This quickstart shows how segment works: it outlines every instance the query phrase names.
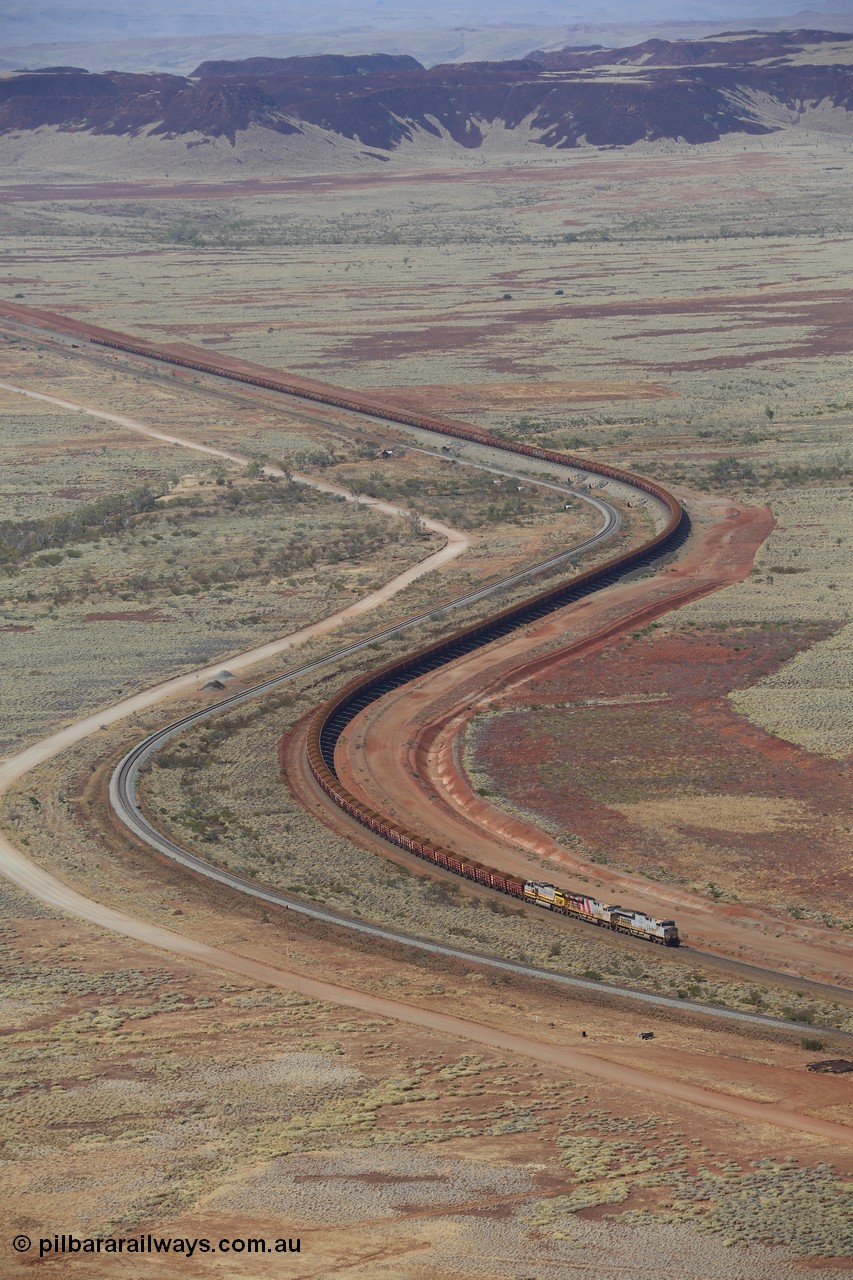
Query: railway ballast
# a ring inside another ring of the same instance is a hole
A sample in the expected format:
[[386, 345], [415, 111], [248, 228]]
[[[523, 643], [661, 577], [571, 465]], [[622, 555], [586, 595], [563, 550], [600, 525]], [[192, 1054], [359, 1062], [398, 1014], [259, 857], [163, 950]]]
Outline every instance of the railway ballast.
[[145, 346], [111, 337], [90, 337], [91, 343], [366, 415], [568, 468], [578, 468], [643, 492], [657, 500], [668, 514], [665, 526], [643, 544], [536, 596], [374, 672], [357, 678], [316, 713], [309, 728], [307, 750], [309, 765], [316, 780], [333, 802], [367, 829], [436, 866], [510, 896], [589, 923], [670, 946], [679, 946], [678, 930], [673, 920], [659, 920], [636, 910], [600, 903], [596, 900], [552, 885], [528, 882], [429, 843], [358, 800], [340, 781], [334, 763], [335, 748], [346, 725], [365, 707], [389, 691], [501, 637], [643, 566], [679, 544], [690, 528], [686, 513], [676, 498], [656, 482], [595, 460], [503, 439], [460, 423], [377, 405], [353, 393], [306, 383], [297, 379], [271, 378], [197, 359], [151, 345]]

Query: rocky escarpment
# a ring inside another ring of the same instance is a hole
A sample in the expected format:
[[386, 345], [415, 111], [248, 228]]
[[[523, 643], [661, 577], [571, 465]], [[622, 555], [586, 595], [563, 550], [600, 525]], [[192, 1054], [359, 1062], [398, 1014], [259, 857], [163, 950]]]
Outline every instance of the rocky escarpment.
[[712, 64], [735, 67], [742, 67], [768, 60], [780, 65], [813, 51], [812, 56], [824, 54], [821, 46], [850, 46], [850, 34], [802, 29], [797, 31], [724, 33], [702, 40], [680, 40], [650, 39], [636, 45], [617, 49], [608, 49], [598, 46], [588, 49], [575, 48], [549, 52], [538, 50], [529, 55], [529, 60], [547, 70], [580, 70], [613, 65], [624, 67], [687, 67]]
[[853, 109], [853, 38], [818, 32], [797, 32], [685, 42], [650, 41], [629, 49], [536, 53], [521, 61], [423, 67], [412, 58], [385, 55], [250, 59], [245, 62], [206, 62], [188, 77], [164, 74], [88, 73], [73, 67], [18, 73], [0, 81], [0, 134], [49, 127], [95, 134], [224, 137], [234, 142], [238, 133], [255, 125], [281, 134], [300, 134], [308, 124], [383, 153], [426, 133], [471, 150], [480, 146], [491, 125], [528, 129], [535, 143], [544, 147], [621, 146], [643, 140], [680, 139], [689, 143], [707, 143], [733, 131], [770, 132], [796, 122], [813, 105], [839, 108], [842, 118]]
[[367, 75], [379, 72], [416, 70], [423, 71], [424, 67], [415, 58], [405, 55], [372, 54], [368, 55], [350, 55], [329, 54], [286, 58], [256, 57], [237, 61], [227, 60], [202, 62], [191, 75], [202, 78], [221, 77], [274, 76], [280, 78], [314, 78], [318, 77]]

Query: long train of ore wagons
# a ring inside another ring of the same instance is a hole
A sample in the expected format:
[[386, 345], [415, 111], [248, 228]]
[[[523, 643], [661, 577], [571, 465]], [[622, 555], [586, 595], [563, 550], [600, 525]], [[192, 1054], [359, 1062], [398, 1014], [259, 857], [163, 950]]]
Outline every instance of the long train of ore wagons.
[[378, 670], [358, 677], [316, 712], [309, 728], [307, 750], [311, 772], [326, 794], [353, 819], [391, 843], [443, 869], [523, 901], [606, 928], [670, 946], [680, 945], [676, 922], [654, 918], [638, 910], [600, 903], [596, 899], [548, 884], [521, 879], [432, 844], [390, 820], [351, 794], [338, 777], [333, 754], [342, 732], [359, 711], [380, 696], [437, 667], [612, 582], [676, 546], [690, 525], [677, 498], [653, 481], [594, 460], [502, 439], [456, 422], [378, 405], [352, 392], [286, 377], [274, 378], [176, 352], [150, 344], [142, 345], [108, 337], [92, 337], [92, 343], [373, 417], [377, 417], [507, 452], [548, 462], [559, 468], [579, 469], [640, 490], [654, 497], [669, 513], [664, 527], [643, 544], [540, 594]]

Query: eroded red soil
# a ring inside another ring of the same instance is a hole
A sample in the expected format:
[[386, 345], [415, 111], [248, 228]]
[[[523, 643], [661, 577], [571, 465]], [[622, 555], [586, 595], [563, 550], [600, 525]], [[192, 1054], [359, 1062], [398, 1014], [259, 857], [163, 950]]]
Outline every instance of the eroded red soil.
[[814, 626], [795, 628], [682, 630], [623, 638], [604, 649], [560, 660], [496, 702], [504, 713], [488, 720], [472, 736], [474, 764], [495, 781], [495, 793], [541, 816], [548, 824], [580, 838], [610, 863], [700, 886], [714, 885], [723, 895], [758, 904], [790, 905], [809, 914], [824, 910], [846, 915], [853, 885], [843, 827], [853, 803], [850, 774], [836, 761], [826, 760], [761, 730], [739, 715], [726, 696], [733, 690], [751, 686], [832, 629]]
[[[488, 407], [508, 408], [526, 411], [532, 405], [549, 405], [575, 402], [588, 403], [625, 399], [635, 400], [674, 397], [677, 393], [659, 384], [642, 381], [540, 381], [532, 384], [526, 381], [479, 383], [438, 387], [426, 385], [399, 387], [391, 393], [385, 388], [376, 388], [375, 392], [385, 402], [428, 415], [436, 412], [463, 413]], [[374, 389], [366, 388], [368, 395]]]
[[[543, 306], [521, 307], [508, 303], [501, 314], [499, 301], [488, 300], [489, 311], [481, 323], [448, 324], [437, 315], [434, 323], [422, 323], [343, 341], [337, 355], [370, 360], [400, 358], [415, 351], [432, 352], [479, 349], [487, 337], [492, 344], [503, 329], [515, 331], [545, 322], [613, 319], [633, 321], [643, 317], [684, 317], [687, 323], [699, 315], [720, 319], [718, 324], [702, 333], [744, 329], [743, 349], [684, 361], [664, 360], [653, 366], [662, 372], [741, 367], [772, 356], [782, 358], [825, 356], [849, 352], [853, 335], [853, 291], [848, 289], [792, 290], [761, 289], [744, 295], [713, 292], [706, 296], [575, 304], [565, 300]], [[633, 337], [670, 339], [680, 333], [697, 334], [694, 322], [681, 329], [674, 325], [662, 330], [630, 330]], [[508, 274], [500, 278], [511, 286]], [[503, 357], [514, 366], [515, 358]], [[774, 342], [768, 330], [779, 336]], [[499, 367], [493, 358], [489, 365]]]
[[[820, 917], [797, 918], [760, 899], [757, 903], [718, 901], [706, 889], [708, 874], [701, 882], [702, 893], [672, 879], [647, 879], [634, 859], [612, 865], [593, 862], [589, 851], [559, 840], [534, 819], [502, 807], [475, 793], [461, 766], [463, 737], [473, 716], [564, 660], [579, 660], [660, 619], [675, 608], [747, 576], [757, 549], [774, 525], [771, 512], [690, 495], [693, 534], [678, 560], [648, 579], [621, 584], [558, 613], [531, 628], [416, 681], [362, 712], [345, 735], [335, 756], [339, 775], [350, 790], [398, 823], [486, 864], [533, 878], [568, 884], [580, 874], [593, 894], [609, 901], [623, 900], [654, 914], [673, 913], [693, 947], [748, 959], [776, 968], [844, 982], [853, 962], [847, 934], [827, 929]], [[624, 744], [602, 735], [598, 745], [600, 767], [616, 768]], [[587, 695], [587, 685], [568, 696]], [[522, 769], [516, 788], [525, 786]]]
[[84, 616], [83, 621], [88, 622], [115, 621], [122, 622], [161, 622], [171, 620], [164, 617], [155, 609], [149, 609], [140, 611], [114, 612], [100, 612], [90, 613]]
[[[444, 183], [523, 182], [527, 185], [536, 181], [552, 186], [588, 179], [610, 178], [623, 181], [641, 176], [659, 179], [698, 175], [725, 175], [752, 169], [762, 170], [779, 168], [777, 157], [753, 153], [710, 161], [695, 161], [651, 159], [644, 166], [635, 160], [585, 161], [572, 157], [563, 171], [547, 167], [538, 170], [533, 166], [504, 166], [467, 172], [454, 170], [444, 171], [374, 172], [347, 174], [335, 173], [302, 176], [285, 179], [265, 178], [215, 182], [195, 181], [125, 181], [64, 184], [22, 183], [5, 185], [0, 193], [0, 203], [30, 203], [61, 200], [194, 199], [230, 198], [286, 193], [323, 193], [376, 186]], [[29, 279], [20, 278], [9, 283], [32, 283]]]

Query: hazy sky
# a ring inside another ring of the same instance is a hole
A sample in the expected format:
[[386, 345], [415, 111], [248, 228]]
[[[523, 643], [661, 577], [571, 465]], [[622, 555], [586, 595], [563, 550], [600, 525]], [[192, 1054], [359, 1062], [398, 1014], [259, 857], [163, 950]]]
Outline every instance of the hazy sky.
[[[344, 32], [348, 30], [453, 27], [514, 24], [519, 26], [648, 22], [655, 19], [706, 22], [710, 31], [727, 20], [802, 14], [804, 26], [809, 24], [803, 0], [600, 0], [586, 5], [575, 0], [399, 0], [274, 0], [249, 0], [241, 5], [233, 0], [146, 0], [107, 0], [101, 5], [85, 5], [76, 0], [5, 0], [0, 11], [0, 33], [14, 41], [80, 36], [121, 37], [237, 32]], [[815, 10], [850, 12], [850, 0], [816, 0]]]
[[520, 58], [535, 49], [599, 43], [612, 47], [631, 45], [649, 37], [695, 38], [730, 29], [800, 27], [853, 31], [853, 0], [813, 0], [817, 12], [804, 9], [802, 0], [600, 0], [585, 4], [581, 0], [392, 0], [182, 0], [106, 0], [100, 5], [73, 0], [0, 0], [0, 69], [72, 64], [94, 70], [167, 71], [186, 75], [202, 61], [268, 55], [277, 57], [324, 53], [393, 53], [413, 55], [425, 64]]

